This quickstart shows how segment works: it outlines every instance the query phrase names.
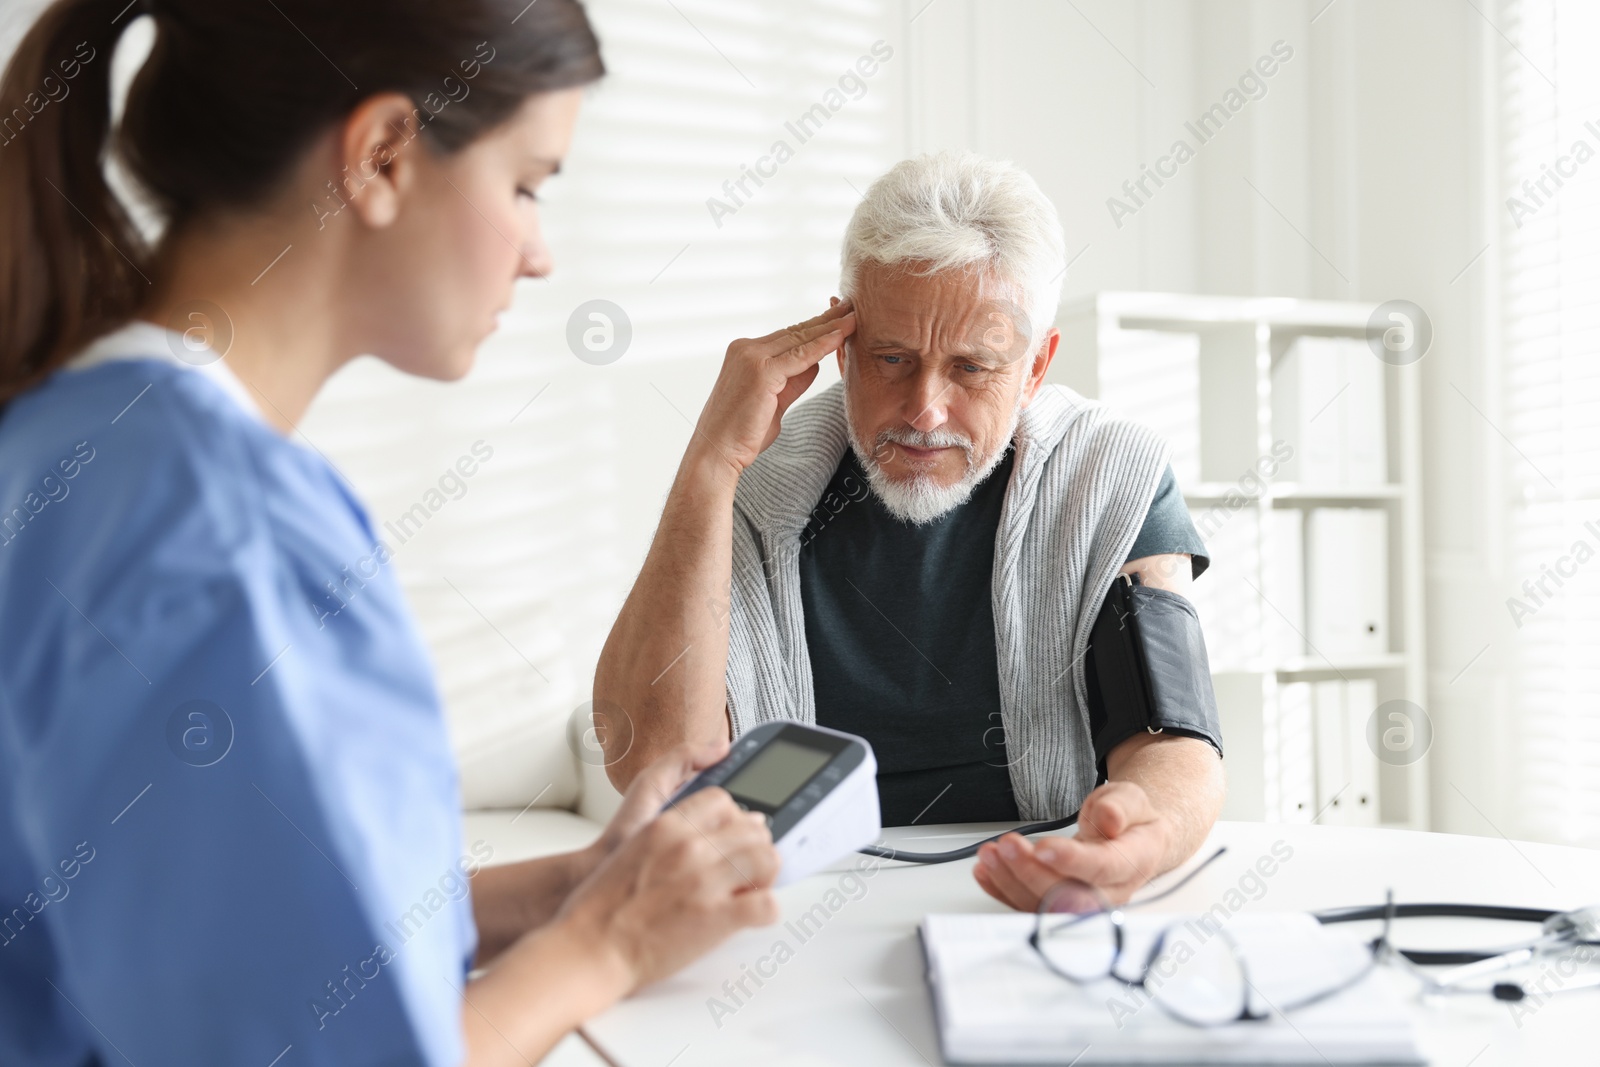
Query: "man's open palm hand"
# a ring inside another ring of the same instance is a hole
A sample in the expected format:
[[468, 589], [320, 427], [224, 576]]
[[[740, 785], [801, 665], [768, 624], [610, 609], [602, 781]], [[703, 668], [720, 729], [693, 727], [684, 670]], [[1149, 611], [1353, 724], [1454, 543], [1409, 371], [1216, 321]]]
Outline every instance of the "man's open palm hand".
[[1163, 869], [1171, 844], [1171, 830], [1140, 786], [1130, 782], [1109, 782], [1094, 790], [1083, 802], [1075, 837], [1046, 837], [1035, 841], [1014, 833], [981, 847], [974, 875], [979, 885], [994, 898], [1018, 910], [1035, 911], [1044, 895], [1054, 886], [1069, 878], [1092, 885], [1111, 903], [1122, 903]]

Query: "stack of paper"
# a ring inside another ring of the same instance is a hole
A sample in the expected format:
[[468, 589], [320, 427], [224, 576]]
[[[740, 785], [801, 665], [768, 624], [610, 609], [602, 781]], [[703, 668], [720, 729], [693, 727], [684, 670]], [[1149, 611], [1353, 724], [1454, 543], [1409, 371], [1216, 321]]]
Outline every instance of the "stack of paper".
[[[1327, 1000], [1265, 1020], [1208, 1028], [1191, 1027], [1172, 1018], [1145, 993], [1108, 979], [1086, 985], [1073, 984], [1049, 971], [1028, 944], [1033, 915], [928, 915], [920, 928], [944, 1056], [954, 1063], [1130, 1064], [1134, 1063], [1413, 1064], [1422, 1062], [1404, 995], [1382, 967], [1370, 973], [1355, 986]], [[1285, 1004], [1323, 987], [1329, 976], [1357, 974], [1370, 950], [1346, 931], [1322, 927], [1306, 913], [1228, 913], [1225, 904], [1220, 919], [1243, 950], [1258, 1005]], [[1173, 936], [1195, 942], [1214, 933], [1197, 918], [1128, 913], [1130, 952], [1142, 959], [1157, 931], [1175, 921], [1181, 924]]]

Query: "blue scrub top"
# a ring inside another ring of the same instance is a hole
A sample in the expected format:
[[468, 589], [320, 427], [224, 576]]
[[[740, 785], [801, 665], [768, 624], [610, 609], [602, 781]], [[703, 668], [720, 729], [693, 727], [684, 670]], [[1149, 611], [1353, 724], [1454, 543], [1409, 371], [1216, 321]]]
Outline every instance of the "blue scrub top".
[[476, 940], [460, 832], [459, 790], [430, 661], [366, 512], [322, 457], [268, 427], [222, 363], [201, 371], [176, 360], [180, 337], [150, 325], [129, 327], [94, 347], [124, 357], [61, 372], [6, 407], [0, 430], [0, 1065], [27, 1065], [448, 1065], [463, 1059], [459, 999]]

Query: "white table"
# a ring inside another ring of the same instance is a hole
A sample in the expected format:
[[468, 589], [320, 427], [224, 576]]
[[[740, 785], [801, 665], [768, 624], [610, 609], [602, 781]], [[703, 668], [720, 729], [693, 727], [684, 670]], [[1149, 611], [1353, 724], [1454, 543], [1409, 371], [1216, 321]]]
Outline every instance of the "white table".
[[[831, 1064], [916, 1065], [942, 1063], [915, 927], [925, 913], [1003, 910], [977, 888], [969, 859], [930, 868], [883, 864], [858, 892], [845, 863], [780, 891], [784, 920], [777, 926], [743, 932], [685, 971], [623, 1002], [585, 1026], [583, 1036], [604, 1059], [621, 1067], [708, 1067], [734, 1064], [773, 1067]], [[1220, 900], [1278, 840], [1294, 851], [1245, 909], [1272, 910], [1316, 909], [1380, 902], [1390, 886], [1402, 902], [1473, 902], [1567, 909], [1600, 901], [1600, 852], [1492, 838], [1298, 825], [1220, 823], [1200, 858], [1224, 843], [1229, 851], [1182, 891], [1152, 908], [1176, 912], [1204, 910]], [[1508, 1005], [1483, 997], [1454, 997], [1446, 1005], [1416, 1006], [1425, 1054], [1441, 1067], [1600, 1063], [1594, 1019], [1600, 1010], [1600, 988], [1557, 995], [1518, 1023]], [[1395, 939], [1405, 947], [1490, 945], [1527, 933], [1528, 926], [1412, 919]], [[935, 852], [976, 840], [970, 825], [890, 830], [889, 843]], [[555, 1059], [564, 1063], [587, 1059], [571, 1039]], [[743, 978], [747, 995], [735, 1002], [723, 985]], [[759, 964], [768, 974], [759, 986], [747, 974]], [[816, 917], [803, 930], [789, 926], [809, 911]], [[779, 940], [793, 951], [779, 963]]]

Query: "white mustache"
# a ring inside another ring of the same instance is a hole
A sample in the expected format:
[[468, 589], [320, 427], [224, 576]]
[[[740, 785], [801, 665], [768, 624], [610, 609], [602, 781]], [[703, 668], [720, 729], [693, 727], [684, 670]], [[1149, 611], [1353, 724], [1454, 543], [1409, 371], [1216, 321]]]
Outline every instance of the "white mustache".
[[874, 439], [873, 455], [876, 459], [883, 454], [887, 446], [897, 444], [918, 449], [931, 449], [955, 447], [963, 450], [970, 466], [973, 453], [973, 443], [970, 437], [947, 430], [918, 431], [913, 428], [881, 430]]

